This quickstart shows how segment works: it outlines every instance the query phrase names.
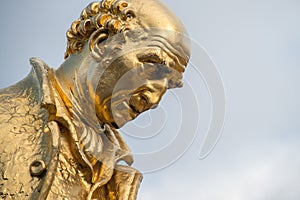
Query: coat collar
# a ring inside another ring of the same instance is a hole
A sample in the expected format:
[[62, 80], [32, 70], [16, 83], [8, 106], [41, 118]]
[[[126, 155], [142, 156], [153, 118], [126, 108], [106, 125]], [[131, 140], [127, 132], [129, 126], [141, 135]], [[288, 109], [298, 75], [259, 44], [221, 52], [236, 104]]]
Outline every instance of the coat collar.
[[[46, 109], [48, 112], [48, 123], [52, 123], [54, 127], [53, 122], [65, 126], [69, 131], [74, 148], [75, 156], [80, 163], [90, 168], [90, 178], [89, 182], [98, 187], [92, 187], [92, 191], [106, 184], [111, 179], [114, 169], [117, 165], [117, 162], [121, 160], [126, 161], [130, 166], [133, 161], [133, 159], [129, 148], [119, 133], [114, 129], [107, 125], [100, 127], [94, 127], [88, 123], [87, 124], [86, 116], [80, 116], [81, 112], [75, 108], [71, 109], [67, 108], [62, 98], [61, 97], [59, 85], [54, 74], [54, 70], [52, 69], [40, 59], [31, 57], [30, 62], [33, 68], [33, 74], [37, 79], [39, 83], [40, 89], [39, 97], [42, 108]], [[99, 151], [99, 155], [90, 155], [88, 149], [83, 149], [84, 144], [81, 143], [82, 139], [82, 134], [87, 131], [92, 134], [91, 139], [95, 139], [100, 143], [96, 145], [101, 145], [101, 152]], [[58, 146], [57, 147], [59, 150], [59, 139], [60, 135], [56, 134], [54, 141]], [[55, 128], [56, 132], [60, 129]], [[95, 159], [99, 159], [96, 163]]]

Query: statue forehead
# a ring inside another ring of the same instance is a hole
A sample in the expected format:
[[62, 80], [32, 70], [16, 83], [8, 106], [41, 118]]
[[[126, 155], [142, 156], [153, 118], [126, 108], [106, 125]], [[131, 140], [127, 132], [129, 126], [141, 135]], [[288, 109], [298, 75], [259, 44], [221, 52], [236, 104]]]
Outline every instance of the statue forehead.
[[131, 7], [135, 13], [136, 17], [141, 25], [149, 30], [150, 30], [150, 35], [159, 35], [164, 38], [172, 44], [176, 48], [180, 48], [181, 50], [180, 54], [187, 60], [190, 55], [190, 42], [187, 31], [182, 23], [176, 15], [160, 0], [127, 0], [129, 7]]

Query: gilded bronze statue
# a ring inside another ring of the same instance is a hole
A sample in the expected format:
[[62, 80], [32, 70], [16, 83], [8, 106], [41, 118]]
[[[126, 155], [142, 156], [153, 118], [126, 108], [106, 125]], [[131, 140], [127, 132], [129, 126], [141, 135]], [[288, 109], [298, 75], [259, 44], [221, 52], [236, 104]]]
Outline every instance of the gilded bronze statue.
[[[79, 19], [73, 22], [67, 33], [67, 48], [65, 56], [65, 61], [57, 70], [50, 68], [42, 61], [36, 58], [31, 58], [32, 71], [25, 79], [14, 85], [0, 90], [0, 199], [24, 199], [37, 200], [51, 199], [74, 200], [82, 199], [117, 200], [136, 200], [139, 185], [142, 179], [141, 173], [131, 167], [133, 160], [130, 150], [117, 130], [143, 112], [156, 107], [167, 89], [176, 88], [182, 85], [182, 76], [189, 59], [189, 41], [186, 37], [186, 32], [180, 21], [165, 5], [158, 0], [104, 0], [100, 2], [94, 2], [87, 6], [82, 12]], [[122, 165], [120, 161], [127, 163]]]

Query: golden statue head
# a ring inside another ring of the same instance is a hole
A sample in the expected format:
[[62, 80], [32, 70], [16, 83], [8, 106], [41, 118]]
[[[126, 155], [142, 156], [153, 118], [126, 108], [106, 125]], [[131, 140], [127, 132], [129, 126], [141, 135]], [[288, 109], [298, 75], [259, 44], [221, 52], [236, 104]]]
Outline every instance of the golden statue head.
[[182, 85], [182, 75], [189, 60], [190, 55], [189, 42], [186, 31], [177, 17], [162, 3], [158, 0], [104, 0], [100, 2], [94, 2], [89, 5], [83, 10], [79, 19], [73, 22], [67, 33], [68, 42], [65, 57], [70, 63], [74, 59], [78, 62], [80, 59], [80, 64], [75, 71], [78, 77], [73, 79], [80, 79], [77, 89], [81, 91], [81, 95], [85, 95], [85, 90], [89, 90], [88, 95], [94, 100], [96, 114], [100, 123], [108, 124], [116, 128], [120, 128], [127, 122], [135, 118], [141, 113], [157, 106], [163, 95], [167, 89], [179, 87]]

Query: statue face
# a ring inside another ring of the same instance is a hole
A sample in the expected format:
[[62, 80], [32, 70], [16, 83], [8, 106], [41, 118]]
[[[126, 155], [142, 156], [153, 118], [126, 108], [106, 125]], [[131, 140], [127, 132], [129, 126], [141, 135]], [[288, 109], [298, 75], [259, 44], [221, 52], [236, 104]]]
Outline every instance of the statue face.
[[[120, 128], [127, 122], [135, 118], [141, 113], [157, 106], [163, 95], [168, 88], [174, 88], [180, 86], [182, 75], [189, 58], [189, 41], [185, 36], [186, 32], [182, 24], [172, 12], [159, 0], [149, 0], [141, 2], [138, 0], [128, 0], [128, 4], [124, 10], [122, 10], [123, 26], [118, 33], [109, 34], [101, 29], [99, 29], [90, 36], [89, 45], [92, 57], [99, 63], [96, 74], [91, 82], [92, 88], [90, 95], [95, 102], [96, 113], [100, 122], [108, 124], [116, 128]], [[116, 25], [116, 20], [111, 20], [106, 25], [109, 27]], [[92, 24], [89, 20], [85, 25]]]
[[96, 92], [97, 98], [96, 105], [96, 109], [99, 120], [116, 128], [120, 128], [127, 122], [137, 117], [141, 113], [157, 106], [163, 95], [168, 88], [172, 88], [180, 86], [181, 84], [182, 73], [175, 70], [174, 71], [175, 65], [181, 65], [172, 59], [162, 50], [156, 47], [148, 48], [150, 47], [132, 51], [125, 54], [112, 61], [100, 78]]

